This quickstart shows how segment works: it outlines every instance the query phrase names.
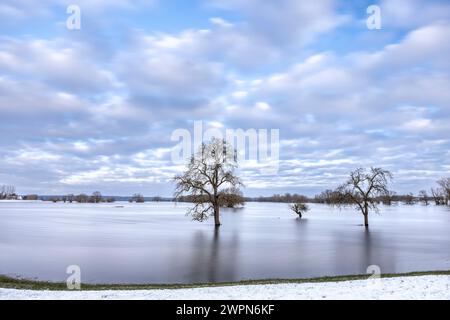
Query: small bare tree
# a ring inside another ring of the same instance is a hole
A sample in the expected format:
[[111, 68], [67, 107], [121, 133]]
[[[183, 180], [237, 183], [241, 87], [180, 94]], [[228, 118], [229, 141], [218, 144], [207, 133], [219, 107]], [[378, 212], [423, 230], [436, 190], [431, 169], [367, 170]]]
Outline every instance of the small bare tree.
[[404, 204], [409, 205], [414, 205], [414, 201], [415, 202], [413, 193], [409, 193], [403, 196], [403, 198]]
[[419, 197], [420, 201], [421, 201], [426, 205], [430, 204], [429, 203], [429, 198], [428, 194], [426, 190], [421, 190], [419, 193]]
[[290, 205], [290, 209], [299, 216], [300, 220], [301, 219], [303, 214], [304, 214], [310, 210], [309, 206], [304, 203], [300, 202], [297, 202]]
[[444, 198], [442, 190], [433, 188], [431, 188], [431, 191], [432, 197], [435, 203], [435, 205], [440, 205], [444, 204]]
[[91, 202], [95, 203], [99, 203], [102, 202], [102, 195], [99, 191], [95, 191], [95, 193], [94, 191], [91, 197]]
[[6, 191], [8, 196], [12, 197], [16, 195], [16, 190], [14, 186], [10, 185], [11, 186], [7, 186], [7, 191]]
[[145, 200], [144, 196], [138, 193], [135, 193], [129, 200], [130, 203], [134, 202], [137, 203], [144, 203], [145, 201]]
[[203, 144], [192, 158], [187, 166], [187, 170], [182, 175], [177, 175], [174, 179], [176, 183], [175, 198], [177, 199], [186, 194], [190, 195], [194, 200], [194, 207], [188, 210], [187, 214], [192, 216], [194, 220], [203, 221], [213, 214], [216, 227], [220, 226], [220, 210], [221, 198], [224, 194], [222, 191], [228, 188], [236, 188], [243, 185], [234, 172], [237, 167], [237, 163], [234, 150], [225, 141], [214, 138], [208, 144]]
[[438, 185], [440, 186], [443, 193], [444, 201], [445, 204], [448, 205], [450, 200], [450, 178], [444, 178], [437, 181]]
[[381, 200], [384, 205], [388, 205], [390, 206], [394, 200], [395, 195], [396, 197], [396, 192], [392, 191], [389, 191], [385, 194], [381, 195]]
[[379, 168], [372, 168], [368, 171], [362, 168], [360, 168], [350, 173], [349, 179], [343, 184], [337, 188], [336, 193], [338, 197], [334, 203], [339, 206], [353, 205], [360, 210], [364, 217], [364, 225], [367, 229], [369, 225], [368, 218], [370, 210], [378, 211], [378, 204], [377, 197], [387, 194], [389, 192], [388, 185], [393, 176], [389, 171]]
[[71, 203], [74, 201], [75, 197], [75, 195], [73, 194], [68, 194], [67, 196], [67, 200], [70, 204]]
[[90, 197], [88, 195], [84, 194], [80, 194], [76, 196], [75, 195], [74, 201], [75, 201], [79, 203], [88, 203], [90, 199]]
[[13, 199], [17, 198], [15, 187], [11, 185], [3, 185], [0, 190], [0, 199]]

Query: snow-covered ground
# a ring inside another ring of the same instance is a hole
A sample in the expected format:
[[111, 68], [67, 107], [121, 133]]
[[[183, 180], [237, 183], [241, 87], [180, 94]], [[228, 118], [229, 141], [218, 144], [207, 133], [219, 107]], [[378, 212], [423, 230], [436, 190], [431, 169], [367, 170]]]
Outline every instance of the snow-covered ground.
[[337, 282], [289, 284], [251, 285], [181, 289], [147, 290], [130, 290], [126, 291], [120, 290], [94, 291], [39, 291], [8, 289], [0, 289], [0, 299], [63, 299], [67, 300], [78, 299], [165, 299], [173, 300], [182, 299], [193, 299], [197, 300], [208, 299], [221, 299], [225, 300], [242, 299], [331, 299], [441, 299], [450, 300], [450, 276], [444, 275], [440, 276], [420, 276], [364, 280]]

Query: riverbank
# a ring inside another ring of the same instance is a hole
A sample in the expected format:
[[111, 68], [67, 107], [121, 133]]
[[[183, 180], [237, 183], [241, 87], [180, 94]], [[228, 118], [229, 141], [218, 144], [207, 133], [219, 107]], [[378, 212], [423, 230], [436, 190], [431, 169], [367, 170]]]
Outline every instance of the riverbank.
[[[142, 290], [165, 289], [185, 289], [211, 287], [244, 286], [249, 285], [295, 284], [311, 283], [334, 282], [352, 281], [361, 280], [367, 280], [370, 276], [364, 273], [360, 275], [353, 275], [331, 276], [308, 278], [286, 279], [273, 279], [251, 280], [245, 280], [234, 282], [216, 282], [204, 283], [182, 284], [82, 284], [82, 291], [105, 290]], [[40, 290], [58, 291], [67, 290], [66, 283], [60, 282], [50, 282], [8, 277], [0, 274], [0, 288], [7, 289]], [[408, 277], [431, 276], [450, 276], [450, 270], [441, 270], [437, 271], [423, 271], [392, 274], [382, 274], [381, 279], [391, 278]]]
[[[348, 280], [353, 277], [324, 278], [299, 280], [281, 280], [275, 284], [276, 280], [256, 282], [250, 282], [238, 284], [205, 284], [201, 286], [176, 288], [172, 286], [148, 286], [149, 289], [142, 289], [146, 286], [88, 286], [80, 291], [37, 289], [22, 289], [0, 288], [0, 299], [6, 300], [27, 299], [38, 300], [53, 299], [74, 300], [95, 299], [93, 300], [130, 299], [164, 300], [193, 299], [197, 300], [210, 299], [231, 300], [244, 299], [272, 300], [281, 299], [344, 299], [405, 299], [409, 300], [426, 299], [450, 300], [450, 272], [436, 272], [435, 274], [429, 273], [417, 273], [406, 275], [393, 275], [379, 279], [370, 279]], [[46, 284], [54, 286], [62, 286], [62, 284]], [[35, 288], [41, 285], [43, 283], [35, 283]], [[34, 282], [28, 282], [28, 286]]]

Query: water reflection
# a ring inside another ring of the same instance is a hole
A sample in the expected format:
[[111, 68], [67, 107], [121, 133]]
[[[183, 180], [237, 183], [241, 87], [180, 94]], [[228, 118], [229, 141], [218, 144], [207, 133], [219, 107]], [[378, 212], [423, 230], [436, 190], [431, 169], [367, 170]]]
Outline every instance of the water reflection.
[[341, 274], [365, 274], [369, 266], [374, 265], [381, 267], [382, 273], [392, 273], [397, 271], [396, 268], [395, 241], [388, 246], [384, 246], [388, 240], [380, 232], [367, 229], [354, 227], [354, 230], [344, 231], [338, 231], [333, 234], [334, 241], [334, 249], [336, 254], [333, 258], [335, 269], [340, 271]]
[[208, 231], [202, 230], [196, 231], [192, 238], [192, 252], [189, 263], [189, 278], [196, 282], [209, 282], [228, 281], [236, 279], [236, 269], [239, 263], [237, 256], [239, 249], [239, 234], [235, 231], [230, 234], [221, 235], [222, 229], [218, 228]]
[[361, 259], [360, 265], [361, 267], [361, 273], [366, 273], [368, 266], [374, 265], [380, 267], [382, 273], [389, 273], [396, 272], [395, 267], [395, 250], [388, 248], [383, 250], [382, 246], [385, 241], [380, 233], [372, 231], [369, 229], [361, 233], [362, 242], [361, 249], [362, 251], [360, 255]]

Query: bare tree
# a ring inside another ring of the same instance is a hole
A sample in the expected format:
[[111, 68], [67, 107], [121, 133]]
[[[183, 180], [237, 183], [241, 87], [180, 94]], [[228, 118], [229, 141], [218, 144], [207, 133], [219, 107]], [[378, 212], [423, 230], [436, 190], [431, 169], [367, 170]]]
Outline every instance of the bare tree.
[[11, 185], [10, 185], [6, 187], [6, 191], [7, 195], [8, 196], [12, 197], [16, 195], [15, 193], [16, 191], [15, 187]]
[[129, 202], [144, 203], [145, 201], [145, 200], [144, 196], [138, 193], [134, 194], [130, 199]]
[[438, 179], [437, 183], [441, 188], [442, 192], [443, 190], [444, 202], [447, 206], [448, 205], [450, 200], [450, 178], [444, 178], [439, 180]]
[[290, 205], [290, 209], [299, 216], [300, 220], [301, 219], [303, 214], [304, 214], [310, 210], [309, 206], [304, 203], [300, 202], [297, 202]]
[[406, 205], [413, 205], [414, 203], [414, 195], [411, 193], [409, 193], [403, 196], [403, 200]]
[[234, 172], [237, 167], [235, 152], [225, 141], [214, 138], [208, 144], [203, 143], [197, 152], [192, 158], [187, 166], [187, 170], [182, 175], [177, 175], [174, 179], [176, 183], [175, 198], [177, 199], [185, 194], [192, 196], [194, 200], [194, 207], [188, 210], [187, 214], [192, 216], [194, 220], [203, 221], [207, 219], [210, 215], [214, 216], [215, 227], [220, 226], [220, 200], [223, 195], [222, 190], [232, 187], [238, 187], [242, 185], [240, 179], [236, 176]]
[[91, 197], [91, 202], [95, 203], [99, 203], [102, 202], [102, 196], [100, 192], [99, 191], [95, 191], [95, 193], [94, 191]]
[[419, 193], [419, 197], [420, 201], [421, 201], [426, 205], [430, 204], [429, 203], [429, 198], [428, 194], [426, 190], [421, 190]]
[[85, 203], [89, 202], [89, 196], [85, 194], [80, 194], [76, 196], [75, 196], [74, 200], [78, 202], [79, 203]]
[[394, 197], [396, 196], [396, 192], [392, 191], [389, 191], [387, 192], [381, 196], [381, 200], [383, 204], [388, 205], [392, 205], [393, 200], [394, 202]]
[[432, 197], [436, 205], [440, 205], [444, 204], [444, 198], [442, 190], [441, 191], [438, 187], [437, 189], [431, 188], [431, 191]]
[[372, 168], [368, 171], [362, 168], [360, 168], [350, 173], [349, 179], [343, 184], [337, 188], [336, 193], [337, 197], [338, 197], [334, 203], [339, 206], [353, 205], [360, 210], [364, 217], [364, 225], [367, 229], [369, 225], [368, 218], [370, 210], [378, 211], [378, 204], [377, 197], [389, 193], [388, 185], [393, 176], [389, 171], [379, 168]]
[[15, 199], [17, 196], [15, 192], [15, 187], [11, 185], [3, 185], [0, 190], [0, 199]]
[[74, 194], [68, 194], [67, 197], [67, 202], [68, 200], [70, 204], [71, 203], [73, 202], [75, 198]]

